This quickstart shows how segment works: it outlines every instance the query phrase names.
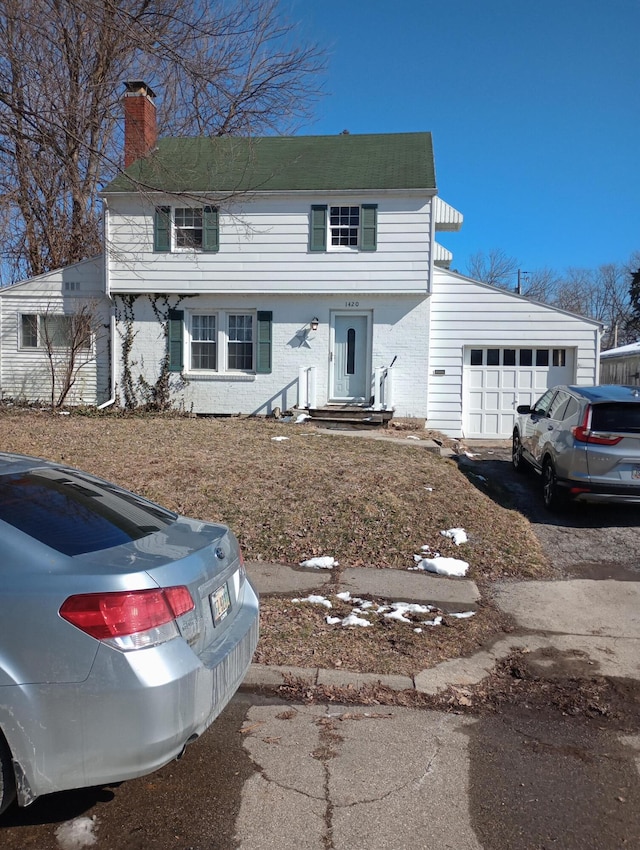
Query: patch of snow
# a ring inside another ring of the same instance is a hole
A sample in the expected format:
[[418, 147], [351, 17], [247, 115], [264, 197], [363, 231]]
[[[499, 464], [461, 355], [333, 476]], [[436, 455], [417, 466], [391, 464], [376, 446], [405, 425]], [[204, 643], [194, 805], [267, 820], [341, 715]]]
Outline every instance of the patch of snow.
[[363, 618], [359, 617], [354, 613], [352, 613], [342, 620], [342, 627], [356, 626], [367, 627], [372, 625], [369, 621]]
[[460, 545], [469, 541], [466, 533], [463, 528], [453, 528], [448, 530], [440, 532], [442, 536], [452, 539], [455, 545]]
[[328, 625], [335, 625], [341, 622], [341, 618], [339, 617], [327, 616], [325, 619]]
[[441, 624], [443, 620], [443, 616], [439, 615], [432, 620], [428, 621], [423, 621], [423, 625], [432, 626], [437, 626]]
[[395, 602], [391, 604], [392, 613], [385, 613], [385, 618], [397, 620], [401, 622], [412, 622], [409, 618], [404, 615], [409, 614], [426, 614], [433, 610], [433, 606], [401, 602]]
[[332, 608], [332, 603], [325, 597], [318, 595], [313, 595], [303, 598], [295, 598], [291, 600], [293, 604], [294, 603], [308, 602], [312, 604], [318, 604], [323, 605], [328, 608]]
[[56, 838], [62, 850], [78, 850], [95, 845], [97, 841], [97, 837], [94, 832], [96, 824], [95, 817], [79, 817], [69, 821], [62, 823], [55, 831]]
[[271, 438], [272, 441], [275, 441], [280, 442], [289, 440], [291, 438], [284, 436], [276, 436]]
[[403, 611], [400, 609], [395, 609], [388, 613], [383, 614], [385, 618], [402, 622], [410, 623], [412, 622], [409, 618], [405, 617]]
[[420, 558], [415, 567], [408, 569], [419, 570], [423, 570], [450, 577], [461, 577], [465, 576], [469, 567], [468, 563], [458, 559], [442, 557], [435, 558]]
[[476, 612], [474, 611], [465, 611], [467, 612], [453, 613], [447, 615], [454, 618], [462, 619], [466, 619], [474, 616]]
[[421, 439], [417, 436], [413, 435], [407, 435], [406, 439], [416, 440], [420, 440]]
[[300, 567], [307, 567], [319, 569], [330, 569], [339, 564], [332, 556], [318, 556], [299, 563]]
[[295, 420], [295, 424], [300, 424], [311, 418], [310, 414], [304, 413], [300, 413]]
[[351, 596], [349, 591], [344, 591], [346, 592], [341, 592], [336, 594], [336, 598], [337, 598], [345, 602], [351, 601]]
[[426, 491], [433, 492], [434, 488], [433, 487], [425, 486], [424, 488]]
[[422, 633], [422, 629], [418, 627], [419, 628], [414, 628], [414, 632], [418, 634]]

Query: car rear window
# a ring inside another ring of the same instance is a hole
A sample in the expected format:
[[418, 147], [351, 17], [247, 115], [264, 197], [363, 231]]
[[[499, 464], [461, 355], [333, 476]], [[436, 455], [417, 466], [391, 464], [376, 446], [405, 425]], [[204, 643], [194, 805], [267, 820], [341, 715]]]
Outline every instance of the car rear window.
[[594, 405], [592, 411], [591, 428], [596, 431], [613, 432], [640, 433], [640, 403], [634, 402], [632, 403], [605, 403]]
[[55, 550], [70, 556], [92, 552], [125, 544], [160, 530], [175, 521], [177, 515], [117, 487], [66, 469], [42, 468], [0, 477], [0, 519], [8, 523]]

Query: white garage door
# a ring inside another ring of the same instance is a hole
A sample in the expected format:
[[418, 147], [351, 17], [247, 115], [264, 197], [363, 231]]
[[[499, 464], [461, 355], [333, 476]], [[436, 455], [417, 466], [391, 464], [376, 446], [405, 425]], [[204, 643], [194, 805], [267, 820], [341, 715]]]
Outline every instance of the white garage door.
[[575, 354], [574, 349], [537, 347], [521, 348], [485, 348], [467, 347], [464, 354], [463, 403], [463, 434], [469, 438], [509, 438], [512, 432], [517, 405], [533, 403], [547, 388], [560, 384], [571, 384], [575, 379]]

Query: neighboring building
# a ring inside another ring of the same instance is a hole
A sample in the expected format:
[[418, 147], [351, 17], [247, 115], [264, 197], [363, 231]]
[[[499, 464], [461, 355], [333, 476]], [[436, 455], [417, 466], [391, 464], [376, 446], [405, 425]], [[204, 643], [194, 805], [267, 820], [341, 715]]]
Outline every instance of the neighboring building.
[[[459, 230], [463, 216], [438, 197], [430, 133], [293, 137], [156, 139], [154, 95], [144, 83], [129, 83], [125, 97], [125, 172], [105, 187], [105, 249], [101, 293], [111, 308], [111, 346], [95, 364], [95, 403], [133, 403], [170, 396], [173, 404], [200, 414], [270, 414], [277, 409], [356, 405], [394, 412], [396, 416], [426, 418], [428, 426], [454, 436], [493, 437], [510, 435], [516, 404], [529, 402], [554, 383], [592, 383], [596, 381], [600, 325], [450, 272], [451, 254], [435, 241], [438, 230]], [[3, 339], [0, 380], [4, 397], [25, 386], [24, 397], [37, 395], [37, 380], [20, 384], [15, 375], [26, 368], [15, 332]], [[17, 286], [0, 295], [4, 323], [17, 329], [21, 310]], [[15, 363], [12, 383], [5, 380], [5, 363]], [[17, 285], [26, 294], [34, 281]], [[109, 389], [100, 376], [111, 373]]]
[[76, 356], [76, 372], [67, 402], [74, 405], [83, 404], [94, 405], [109, 398], [110, 386], [109, 329], [111, 306], [104, 293], [104, 258], [97, 257], [0, 289], [0, 387], [3, 399], [50, 403], [52, 367], [56, 375], [56, 396], [60, 390], [69, 361], [67, 344], [72, 325], [83, 309], [91, 311], [92, 325], [86, 346], [81, 343]]
[[602, 352], [600, 358], [600, 383], [605, 384], [636, 385], [640, 386], [640, 341]]

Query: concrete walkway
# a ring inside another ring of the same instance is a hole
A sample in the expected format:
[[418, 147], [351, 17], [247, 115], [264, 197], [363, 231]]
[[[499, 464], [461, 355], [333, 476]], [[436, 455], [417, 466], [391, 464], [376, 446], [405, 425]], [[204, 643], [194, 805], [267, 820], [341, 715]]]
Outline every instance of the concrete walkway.
[[[344, 670], [269, 666], [252, 664], [243, 686], [275, 688], [284, 683], [286, 675], [301, 678], [311, 684], [358, 688], [365, 684], [380, 683], [394, 690], [414, 689], [420, 693], [435, 694], [451, 685], [463, 686], [478, 683], [494, 669], [497, 662], [518, 648], [530, 653], [529, 660], [549, 677], [557, 667], [558, 675], [598, 675], [640, 679], [640, 582], [582, 581], [496, 583], [494, 593], [497, 605], [516, 620], [518, 630], [470, 657], [446, 661], [413, 677], [356, 673]], [[270, 563], [247, 563], [248, 574], [261, 595], [276, 594], [349, 591], [353, 595], [373, 595], [391, 600], [435, 605], [445, 611], [456, 612], [476, 609], [481, 596], [472, 580], [443, 578], [428, 573], [385, 569], [346, 569], [339, 575], [330, 570], [311, 570]]]

